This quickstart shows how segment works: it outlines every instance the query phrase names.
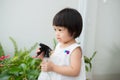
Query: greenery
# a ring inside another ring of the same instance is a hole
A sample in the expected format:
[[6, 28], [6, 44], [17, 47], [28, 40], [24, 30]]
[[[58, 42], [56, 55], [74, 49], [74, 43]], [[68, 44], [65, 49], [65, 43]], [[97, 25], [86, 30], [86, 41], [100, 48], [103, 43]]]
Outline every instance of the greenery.
[[84, 56], [85, 66], [87, 72], [91, 71], [92, 67], [92, 61], [95, 55], [96, 55], [96, 51], [95, 51], [90, 58], [86, 56]]
[[34, 45], [29, 49], [24, 48], [24, 50], [19, 50], [16, 42], [11, 36], [10, 39], [12, 42], [14, 46], [14, 53], [13, 57], [8, 56], [10, 55], [5, 55], [2, 45], [0, 43], [0, 79], [3, 80], [37, 80], [38, 76], [40, 72], [40, 68], [39, 65], [41, 62], [41, 60], [37, 58], [32, 58], [30, 55], [31, 51], [33, 51], [37, 45], [37, 43]]

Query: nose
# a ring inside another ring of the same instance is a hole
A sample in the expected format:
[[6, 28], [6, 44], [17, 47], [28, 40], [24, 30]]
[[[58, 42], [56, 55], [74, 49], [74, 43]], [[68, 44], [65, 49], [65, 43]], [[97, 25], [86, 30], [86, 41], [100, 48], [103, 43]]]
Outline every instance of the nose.
[[59, 31], [57, 31], [55, 32], [56, 36], [59, 36]]

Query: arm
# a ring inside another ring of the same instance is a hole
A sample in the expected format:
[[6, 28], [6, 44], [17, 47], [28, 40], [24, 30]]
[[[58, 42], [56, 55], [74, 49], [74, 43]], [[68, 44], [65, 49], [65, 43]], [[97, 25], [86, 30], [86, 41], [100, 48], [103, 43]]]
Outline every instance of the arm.
[[53, 62], [44, 63], [42, 63], [47, 65], [45, 69], [45, 65], [44, 64], [44, 68], [41, 68], [45, 71], [53, 71], [59, 74], [65, 75], [68, 76], [78, 76], [80, 72], [81, 64], [81, 57], [82, 53], [81, 48], [77, 47], [71, 54], [70, 61], [70, 66], [59, 66], [52, 63]]
[[71, 76], [75, 76], [79, 75], [80, 70], [81, 66], [81, 49], [80, 48], [76, 48], [72, 53], [70, 59], [70, 66], [56, 66], [58, 65], [53, 66], [53, 71], [63, 75]]

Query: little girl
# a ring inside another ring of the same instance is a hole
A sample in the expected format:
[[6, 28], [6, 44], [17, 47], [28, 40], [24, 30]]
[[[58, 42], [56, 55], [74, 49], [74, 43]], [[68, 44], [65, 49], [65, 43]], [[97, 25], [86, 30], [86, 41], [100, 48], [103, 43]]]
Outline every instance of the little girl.
[[48, 62], [43, 61], [41, 64], [41, 68], [42, 72], [40, 74], [38, 78], [38, 80], [86, 80], [85, 70], [85, 66], [82, 51], [80, 45], [77, 43], [75, 39], [80, 36], [81, 32], [82, 32], [82, 28], [83, 24], [81, 15], [77, 10], [70, 8], [65, 8], [56, 14], [53, 20], [53, 27], [55, 31], [57, 42], [58, 40], [58, 43], [54, 51], [53, 50], [53, 54], [51, 54], [50, 59]]

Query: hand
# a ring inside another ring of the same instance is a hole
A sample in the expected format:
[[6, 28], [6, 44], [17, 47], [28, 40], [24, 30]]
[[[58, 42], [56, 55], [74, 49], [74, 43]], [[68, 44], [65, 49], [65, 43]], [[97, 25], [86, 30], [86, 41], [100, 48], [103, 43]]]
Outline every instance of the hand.
[[[44, 57], [44, 52], [41, 53], [41, 54], [37, 56], [38, 59], [39, 57], [42, 61]], [[36, 55], [39, 51], [40, 53], [40, 48], [38, 48], [36, 52]]]
[[46, 72], [53, 71], [54, 63], [51, 61], [47, 61], [49, 62], [42, 61], [41, 66], [41, 70]]

